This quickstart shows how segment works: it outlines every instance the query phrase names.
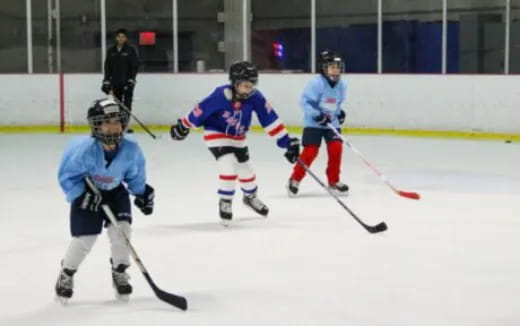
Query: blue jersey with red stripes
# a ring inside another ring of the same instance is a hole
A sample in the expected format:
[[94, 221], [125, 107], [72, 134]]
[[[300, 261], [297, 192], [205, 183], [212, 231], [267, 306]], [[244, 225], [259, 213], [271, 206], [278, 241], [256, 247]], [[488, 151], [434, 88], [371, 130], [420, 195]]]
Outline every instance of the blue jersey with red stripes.
[[260, 124], [268, 134], [277, 140], [277, 145], [282, 148], [287, 148], [289, 141], [289, 135], [284, 125], [273, 108], [265, 98], [260, 91], [256, 90], [251, 96], [244, 100], [237, 101], [233, 99], [233, 92], [230, 84], [218, 87], [182, 119], [183, 125], [188, 128], [204, 127], [204, 140], [209, 147], [229, 146], [236, 147], [246, 147], [246, 135], [252, 122], [253, 112], [255, 112]]

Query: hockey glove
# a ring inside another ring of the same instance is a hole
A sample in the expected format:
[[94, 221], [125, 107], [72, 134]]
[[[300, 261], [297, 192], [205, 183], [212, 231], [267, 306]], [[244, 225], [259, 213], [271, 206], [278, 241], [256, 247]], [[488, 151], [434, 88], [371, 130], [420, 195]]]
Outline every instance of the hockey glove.
[[86, 211], [94, 212], [98, 212], [99, 208], [99, 207], [102, 203], [102, 197], [100, 193], [96, 194], [85, 184], [85, 191], [79, 198], [79, 202], [80, 208]]
[[346, 114], [344, 110], [340, 110], [340, 113], [338, 115], [338, 121], [340, 125], [344, 123], [346, 116]]
[[289, 141], [287, 149], [284, 155], [285, 155], [286, 159], [291, 163], [295, 163], [297, 160], [300, 154], [300, 142], [298, 138], [290, 138]]
[[153, 187], [149, 186], [151, 185], [146, 184], [145, 188], [145, 192], [141, 195], [136, 195], [135, 198], [134, 203], [141, 211], [144, 215], [148, 215], [152, 214], [154, 205], [154, 196], [155, 196]]
[[321, 114], [314, 118], [314, 119], [317, 123], [323, 126], [325, 126], [329, 123], [331, 122], [330, 117], [327, 115], [323, 113], [319, 113]]
[[177, 124], [171, 126], [170, 133], [172, 138], [176, 140], [183, 140], [188, 136], [190, 129], [185, 127], [182, 123], [181, 119], [178, 119]]
[[103, 92], [108, 95], [110, 93], [111, 89], [112, 89], [111, 84], [109, 80], [104, 80], [101, 88], [102, 92]]
[[128, 79], [127, 83], [125, 84], [124, 89], [126, 91], [132, 91], [135, 86], [136, 82], [134, 79]]

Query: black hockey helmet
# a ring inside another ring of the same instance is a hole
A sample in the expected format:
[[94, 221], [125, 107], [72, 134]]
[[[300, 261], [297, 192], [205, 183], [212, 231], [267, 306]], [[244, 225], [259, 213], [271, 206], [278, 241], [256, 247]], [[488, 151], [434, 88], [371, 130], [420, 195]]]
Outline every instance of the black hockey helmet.
[[244, 100], [253, 95], [255, 91], [254, 88], [248, 93], [239, 93], [237, 90], [237, 85], [241, 82], [245, 81], [250, 82], [254, 85], [256, 85], [258, 81], [258, 71], [255, 65], [248, 61], [240, 61], [231, 65], [229, 72], [229, 79], [231, 82], [233, 89], [234, 98], [238, 100]]
[[322, 75], [332, 84], [336, 84], [339, 80], [339, 75], [334, 76], [330, 76], [326, 73], [329, 66], [335, 66], [340, 69], [340, 73], [344, 72], [345, 65], [343, 60], [339, 53], [329, 50], [325, 50], [320, 53], [318, 64], [319, 64], [319, 70]]
[[[88, 111], [87, 118], [91, 131], [91, 135], [103, 143], [109, 145], [115, 145], [119, 143], [123, 136], [123, 132], [127, 129], [129, 117], [127, 113], [122, 112], [120, 107], [112, 98], [105, 98], [107, 99], [96, 100]], [[121, 130], [117, 133], [103, 133], [102, 126], [103, 122], [113, 122], [117, 121], [121, 123]]]
[[256, 85], [258, 81], [258, 71], [255, 65], [248, 61], [240, 61], [232, 64], [229, 71], [229, 79], [234, 87], [238, 82], [243, 81], [248, 81]]

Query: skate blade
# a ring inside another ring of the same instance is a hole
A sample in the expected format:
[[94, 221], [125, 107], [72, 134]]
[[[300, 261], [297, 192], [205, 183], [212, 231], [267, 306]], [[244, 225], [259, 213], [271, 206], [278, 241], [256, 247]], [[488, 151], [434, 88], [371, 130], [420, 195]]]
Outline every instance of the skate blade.
[[63, 306], [67, 306], [68, 302], [70, 298], [69, 298], [58, 296], [55, 297], [55, 302], [57, 302], [61, 304]]
[[130, 295], [128, 294], [120, 294], [116, 293], [116, 295], [115, 295], [118, 302], [124, 303], [128, 303], [129, 301]]
[[260, 217], [267, 218], [268, 216], [269, 210], [267, 213], [263, 214], [259, 212], [250, 206], [246, 204], [243, 205], [245, 206], [250, 210], [259, 215]]
[[295, 198], [297, 197], [297, 193], [295, 193], [291, 192], [288, 185], [285, 186], [287, 187], [285, 187], [289, 198]]
[[336, 189], [333, 189], [329, 188], [336, 196], [341, 197], [347, 197], [349, 196], [349, 192], [348, 190], [343, 192], [340, 191]]
[[231, 225], [231, 220], [221, 219], [220, 222], [221, 225], [227, 228], [228, 227]]

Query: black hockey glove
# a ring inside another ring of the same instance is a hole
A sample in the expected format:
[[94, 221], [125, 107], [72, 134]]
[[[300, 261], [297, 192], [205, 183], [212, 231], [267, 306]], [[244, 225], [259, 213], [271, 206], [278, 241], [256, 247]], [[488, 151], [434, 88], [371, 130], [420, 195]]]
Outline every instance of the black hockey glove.
[[330, 117], [327, 115], [323, 113], [319, 113], [321, 114], [314, 118], [314, 119], [317, 123], [323, 126], [327, 126], [327, 124], [331, 122]]
[[190, 129], [185, 127], [182, 123], [181, 119], [178, 119], [177, 124], [171, 126], [170, 133], [172, 138], [176, 140], [183, 140], [188, 136]]
[[340, 110], [340, 113], [338, 115], [338, 120], [340, 125], [344, 123], [346, 116], [346, 114], [344, 110]]
[[298, 138], [290, 138], [289, 141], [287, 149], [284, 155], [285, 155], [286, 159], [291, 163], [295, 163], [297, 160], [300, 154], [300, 142]]
[[134, 79], [128, 79], [127, 83], [125, 84], [124, 89], [126, 91], [132, 91], [134, 89], [136, 82]]
[[101, 194], [97, 194], [92, 191], [86, 183], [85, 185], [85, 191], [79, 198], [79, 204], [81, 209], [92, 212], [98, 212], [99, 208], [103, 201], [102, 198]]
[[149, 186], [151, 185], [146, 184], [145, 188], [145, 192], [141, 195], [136, 195], [135, 198], [134, 203], [141, 211], [144, 215], [148, 215], [152, 214], [154, 205], [154, 196], [155, 196], [153, 187]]
[[102, 92], [103, 92], [108, 95], [110, 93], [111, 89], [112, 89], [111, 84], [109, 80], [104, 80], [101, 88]]

